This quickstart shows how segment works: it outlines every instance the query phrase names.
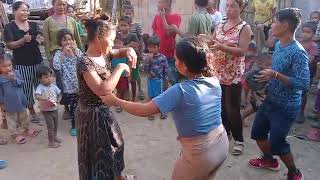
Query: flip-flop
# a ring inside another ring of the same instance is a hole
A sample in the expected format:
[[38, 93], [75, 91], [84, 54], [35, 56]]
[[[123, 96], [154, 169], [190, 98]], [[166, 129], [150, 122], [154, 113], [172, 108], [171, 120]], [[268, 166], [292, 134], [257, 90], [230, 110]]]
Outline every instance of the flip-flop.
[[243, 152], [244, 147], [244, 143], [236, 141], [235, 141], [232, 153], [232, 155], [238, 156], [242, 154]]
[[39, 133], [43, 130], [39, 129], [39, 130], [30, 129], [24, 134], [27, 136], [31, 137], [35, 137], [39, 135]]
[[313, 130], [312, 128], [306, 136], [307, 138], [311, 140], [320, 142], [320, 129], [317, 129], [313, 128]]
[[20, 135], [19, 135], [14, 139], [16, 144], [21, 144], [19, 145], [24, 144], [27, 142], [27, 141], [25, 137]]
[[136, 176], [134, 175], [125, 175], [122, 177], [126, 179], [123, 180], [136, 180]]
[[1, 137], [0, 140], [0, 145], [4, 145], [8, 143], [8, 139]]

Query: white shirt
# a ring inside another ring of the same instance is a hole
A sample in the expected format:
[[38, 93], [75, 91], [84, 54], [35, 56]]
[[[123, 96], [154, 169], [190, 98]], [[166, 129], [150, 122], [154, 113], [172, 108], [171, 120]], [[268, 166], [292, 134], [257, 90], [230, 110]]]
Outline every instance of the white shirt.
[[221, 12], [217, 11], [213, 14], [211, 14], [213, 25], [215, 25], [215, 26], [221, 22], [222, 22], [223, 19], [222, 16]]

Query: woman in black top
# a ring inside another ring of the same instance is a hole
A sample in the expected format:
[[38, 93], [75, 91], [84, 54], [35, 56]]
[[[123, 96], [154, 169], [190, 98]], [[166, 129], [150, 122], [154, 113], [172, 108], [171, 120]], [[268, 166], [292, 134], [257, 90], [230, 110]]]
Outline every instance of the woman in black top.
[[29, 6], [25, 2], [19, 1], [14, 3], [12, 7], [16, 21], [12, 21], [5, 26], [4, 33], [4, 39], [8, 48], [13, 50], [13, 62], [14, 68], [20, 72], [25, 82], [23, 90], [27, 98], [28, 103], [27, 108], [29, 109], [31, 116], [31, 121], [35, 123], [40, 123], [39, 119], [36, 115], [35, 111], [33, 107], [35, 103], [33, 96], [33, 92], [37, 85], [38, 85], [38, 81], [36, 75], [36, 70], [39, 65], [43, 62], [42, 56], [40, 50], [38, 46], [43, 42], [43, 38], [40, 32], [41, 32], [36, 22], [28, 22], [29, 10]]

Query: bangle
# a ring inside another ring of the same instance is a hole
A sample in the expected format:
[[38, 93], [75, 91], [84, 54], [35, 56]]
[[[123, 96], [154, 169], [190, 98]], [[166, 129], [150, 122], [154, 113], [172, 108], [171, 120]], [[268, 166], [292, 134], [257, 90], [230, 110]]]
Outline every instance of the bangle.
[[276, 71], [275, 78], [276, 80], [277, 78], [279, 73], [277, 72]]

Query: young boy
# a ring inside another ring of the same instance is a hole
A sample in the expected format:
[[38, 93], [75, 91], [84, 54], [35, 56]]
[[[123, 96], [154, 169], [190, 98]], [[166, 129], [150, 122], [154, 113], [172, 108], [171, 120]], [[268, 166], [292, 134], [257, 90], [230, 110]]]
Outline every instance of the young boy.
[[[131, 21], [130, 17], [126, 16], [122, 16], [119, 21], [120, 35], [122, 41], [124, 46], [131, 47], [135, 50], [137, 54], [140, 52], [139, 41], [138, 37], [134, 34], [129, 32], [130, 30], [130, 25]], [[132, 97], [132, 101], [135, 102], [136, 100], [136, 88], [137, 84], [136, 83], [139, 75], [136, 71], [136, 73], [132, 72], [134, 73], [131, 76], [131, 82]]]
[[37, 76], [40, 82], [40, 83], [36, 89], [35, 95], [37, 100], [39, 101], [39, 106], [44, 116], [46, 122], [48, 133], [48, 138], [49, 142], [48, 147], [51, 148], [56, 148], [60, 147], [61, 140], [59, 139], [57, 135], [58, 123], [58, 104], [60, 101], [62, 97], [61, 91], [56, 85], [52, 83], [52, 76], [53, 72], [49, 67], [45, 66], [40, 66], [37, 70]]
[[132, 76], [137, 78], [136, 81], [137, 81], [139, 98], [140, 100], [144, 100], [144, 94], [142, 89], [140, 73], [140, 65], [142, 58], [143, 51], [142, 28], [142, 24], [138, 22], [134, 22], [134, 7], [133, 9], [132, 5], [129, 5], [124, 8], [124, 15], [129, 17], [131, 19], [130, 28], [130, 33], [135, 34], [139, 40], [139, 50], [140, 50], [137, 55], [138, 57], [137, 68], [133, 70], [132, 75]]
[[[167, 59], [163, 54], [159, 53], [160, 40], [157, 36], [153, 36], [149, 38], [148, 43], [148, 48], [151, 55], [146, 62], [145, 67], [146, 68], [144, 68], [148, 78], [147, 87], [148, 85], [148, 96], [150, 100], [151, 100], [159, 95], [163, 92], [163, 88], [167, 86], [168, 78], [168, 64]], [[160, 117], [161, 119], [165, 119], [167, 118], [166, 114], [161, 114]], [[154, 120], [154, 116], [149, 116], [149, 120]]]
[[[129, 87], [129, 80], [127, 75], [124, 71], [116, 87], [117, 91], [117, 95], [120, 99], [125, 100], [127, 93], [128, 95]], [[112, 64], [112, 68], [115, 69], [119, 63], [123, 63], [127, 64], [128, 63], [128, 59], [126, 58], [113, 58], [111, 64]], [[115, 40], [114, 43], [114, 47], [117, 49], [119, 49], [123, 47], [123, 43], [119, 35], [117, 35]], [[117, 107], [116, 110], [118, 113], [122, 112], [122, 111], [121, 107]]]
[[160, 47], [159, 52], [164, 55], [165, 55], [168, 61], [169, 66], [169, 70], [168, 74], [170, 82], [173, 85], [178, 82], [179, 76], [178, 72], [175, 66], [174, 50], [175, 48], [175, 40], [176, 34], [174, 30], [170, 25], [174, 25], [178, 27], [179, 29], [181, 22], [181, 17], [179, 14], [172, 12], [171, 8], [172, 2], [172, 0], [159, 0], [158, 3], [158, 10], [159, 12], [155, 17], [153, 21], [153, 25], [152, 26], [154, 34], [158, 36], [160, 40]]
[[[316, 56], [318, 56], [318, 49], [317, 45], [313, 40], [313, 38], [316, 32], [317, 28], [316, 24], [313, 22], [308, 22], [302, 25], [302, 34], [300, 39], [300, 43], [302, 44], [304, 48], [307, 52], [309, 57], [309, 63], [310, 77], [310, 81], [311, 83], [316, 72], [317, 64], [316, 60]], [[301, 110], [296, 120], [296, 123], [304, 123], [305, 119], [304, 111], [307, 103], [307, 91], [304, 91], [302, 95], [302, 103]]]
[[209, 2], [207, 10], [210, 15], [211, 15], [212, 21], [212, 28], [211, 32], [213, 32], [215, 27], [220, 23], [222, 22], [223, 18], [221, 12], [217, 11], [219, 10], [215, 8], [217, 7], [216, 4], [216, 0], [209, 0]]
[[300, 24], [302, 15], [299, 9], [295, 8], [286, 8], [276, 13], [276, 18], [272, 25], [272, 32], [279, 40], [276, 45], [272, 61], [272, 69], [267, 69], [260, 71], [260, 75], [256, 75], [256, 80], [260, 82], [268, 82], [267, 93], [266, 99], [258, 110], [252, 129], [251, 135], [252, 139], [256, 140], [259, 147], [264, 156], [249, 161], [249, 165], [255, 168], [263, 168], [275, 170], [279, 170], [279, 164], [278, 160], [273, 158], [273, 155], [278, 155], [288, 169], [288, 180], [303, 180], [303, 175], [296, 167], [289, 143], [285, 140], [301, 107], [301, 96], [302, 92], [308, 89], [310, 81], [310, 74], [308, 66], [308, 55], [300, 43], [295, 40], [294, 36], [297, 28]]
[[310, 20], [316, 23], [317, 27], [317, 29], [316, 33], [314, 37], [314, 41], [317, 43], [318, 47], [318, 53], [320, 53], [320, 11], [314, 11], [312, 12], [311, 12], [310, 16]]
[[[27, 104], [27, 100], [23, 92], [23, 86], [24, 82], [19, 72], [19, 71], [13, 69], [12, 60], [11, 56], [4, 54], [0, 55], [0, 105], [0, 108], [4, 111], [7, 122], [8, 129], [12, 138], [16, 144], [23, 144], [27, 142], [26, 136], [33, 137], [37, 136], [41, 132], [31, 129], [29, 125], [29, 121], [27, 117], [27, 112], [25, 107]], [[24, 131], [20, 133], [20, 127]]]

